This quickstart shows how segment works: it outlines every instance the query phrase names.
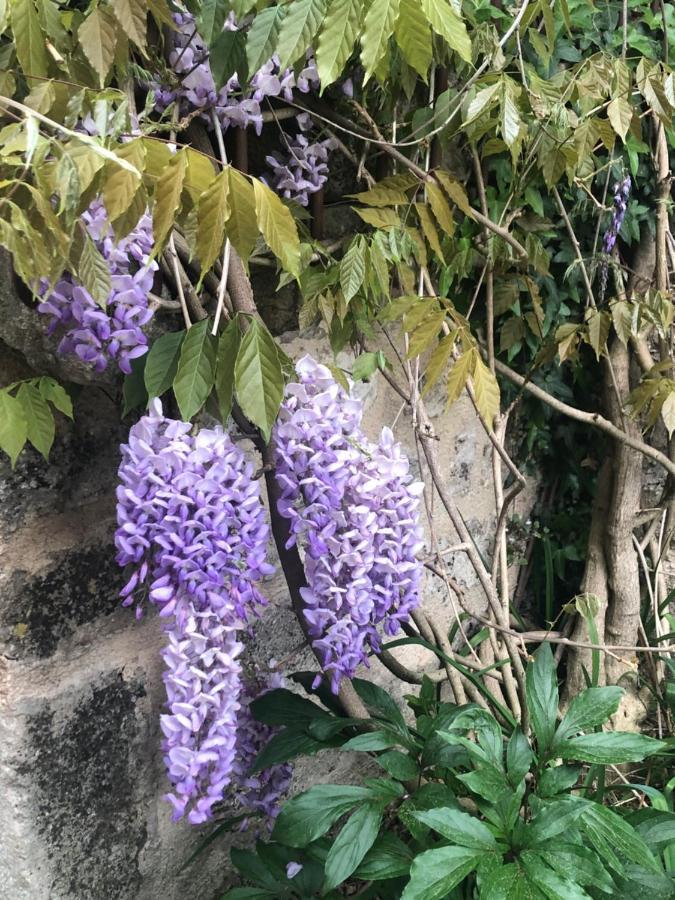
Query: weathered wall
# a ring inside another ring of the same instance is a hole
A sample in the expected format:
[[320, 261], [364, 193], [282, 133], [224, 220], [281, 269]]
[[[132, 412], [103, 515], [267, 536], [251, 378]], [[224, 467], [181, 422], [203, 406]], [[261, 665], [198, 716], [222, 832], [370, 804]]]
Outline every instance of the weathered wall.
[[[32, 450], [24, 452], [14, 472], [4, 457], [0, 462], [0, 834], [0, 896], [18, 900], [211, 900], [228, 877], [225, 847], [212, 852], [186, 874], [177, 873], [201, 832], [170, 821], [168, 805], [160, 798], [166, 787], [159, 748], [158, 714], [163, 700], [159, 652], [162, 636], [156, 617], [139, 623], [117, 603], [121, 579], [113, 559], [114, 483], [125, 426], [120, 425], [118, 407], [102, 387], [82, 386], [75, 401], [75, 423], [61, 422], [49, 466]], [[436, 428], [443, 435], [442, 456], [444, 475], [479, 543], [486, 545], [494, 519], [488, 443], [467, 403], [461, 401], [443, 416], [441, 398], [431, 398], [429, 411], [443, 419]], [[256, 628], [248, 651], [261, 660], [284, 660], [287, 671], [308, 667], [312, 660], [288, 606], [284, 583], [278, 576], [265, 586], [271, 605]], [[363, 387], [367, 409], [364, 424], [370, 435], [396, 420], [396, 433], [414, 457], [411, 423], [398, 398], [381, 380]], [[296, 786], [306, 786], [311, 781], [348, 780], [351, 776], [349, 755], [320, 756], [297, 772]], [[25, 362], [41, 363], [42, 347], [34, 352], [20, 332], [13, 343], [26, 357], [0, 346], [0, 384], [30, 374]], [[326, 356], [326, 347], [318, 334], [311, 337], [285, 336], [285, 348], [295, 359], [306, 352]], [[450, 615], [445, 589], [430, 580], [425, 587], [426, 602], [445, 616]], [[401, 656], [410, 667], [431, 665], [427, 654], [406, 647]], [[471, 574], [461, 554], [452, 561], [454, 577], [472, 585]], [[456, 542], [437, 509], [437, 531], [442, 547]], [[391, 680], [376, 662], [377, 676]]]

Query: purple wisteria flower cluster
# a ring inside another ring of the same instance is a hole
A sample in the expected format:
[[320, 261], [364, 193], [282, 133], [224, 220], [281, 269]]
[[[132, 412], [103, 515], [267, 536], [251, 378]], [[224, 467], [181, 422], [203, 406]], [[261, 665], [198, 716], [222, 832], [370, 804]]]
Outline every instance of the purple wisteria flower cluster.
[[111, 359], [116, 361], [121, 371], [127, 374], [131, 373], [131, 360], [147, 352], [148, 344], [143, 328], [154, 315], [147, 301], [158, 265], [151, 257], [153, 238], [151, 218], [146, 212], [132, 231], [119, 241], [115, 238], [102, 202], [96, 199], [81, 216], [82, 223], [108, 265], [111, 278], [111, 290], [104, 309], [98, 305], [92, 296], [74, 276], [66, 273], [48, 294], [44, 291], [43, 299], [38, 308], [39, 312], [52, 318], [46, 333], [64, 332], [58, 348], [61, 353], [75, 355], [99, 372], [105, 371]]
[[[604, 234], [602, 247], [603, 253], [610, 256], [614, 248], [625, 217], [632, 183], [629, 174], [620, 182], [614, 184], [613, 209], [611, 222]], [[608, 269], [607, 258], [602, 263], [600, 275], [600, 302], [604, 299], [607, 285]]]
[[277, 476], [283, 489], [278, 511], [291, 521], [292, 543], [302, 543], [307, 586], [302, 592], [305, 617], [314, 648], [330, 678], [333, 691], [337, 692], [342, 677], [352, 678], [359, 664], [368, 662], [368, 651], [379, 652], [378, 624], [389, 636], [396, 633], [418, 603], [422, 567], [416, 558], [423, 544], [418, 516], [419, 498], [424, 485], [412, 482], [409, 463], [389, 429], [385, 428], [375, 445], [361, 433], [362, 403], [348, 395], [334, 380], [329, 369], [306, 356], [296, 366], [300, 382], [289, 384], [274, 432]]
[[222, 428], [204, 429], [192, 436], [190, 423], [164, 418], [160, 401], [154, 400], [149, 414], [132, 427], [127, 445], [123, 445], [117, 493], [117, 562], [134, 569], [122, 593], [125, 605], [136, 604], [136, 617], [141, 618], [146, 598], [157, 607], [166, 624], [167, 644], [163, 652], [168, 712], [161, 717], [166, 767], [174, 790], [166, 797], [174, 806], [174, 819], [186, 816], [195, 825], [212, 817], [214, 804], [223, 800], [225, 789], [238, 778], [238, 800], [250, 795], [255, 809], [274, 810], [273, 792], [286, 784], [286, 774], [261, 777], [259, 793], [242, 781], [248, 750], [255, 742], [252, 723], [245, 724], [243, 737], [237, 736], [242, 707], [239, 633], [266, 602], [255, 583], [274, 570], [266, 561], [269, 530], [251, 464]]
[[[291, 68], [281, 71], [279, 58], [274, 56], [253, 74], [247, 87], [241, 85], [236, 73], [218, 90], [210, 65], [208, 48], [196, 29], [195, 18], [190, 12], [174, 13], [177, 30], [174, 36], [174, 47], [169, 56], [169, 63], [178, 79], [177, 87], [153, 85], [156, 108], [163, 110], [173, 103], [178, 103], [181, 116], [200, 109], [207, 122], [211, 125], [211, 110], [215, 112], [223, 129], [253, 127], [259, 136], [263, 125], [261, 105], [266, 98], [281, 98], [291, 102], [294, 88], [304, 93], [317, 89], [320, 84], [314, 59], [309, 57], [303, 69], [298, 74]], [[270, 180], [274, 188], [281, 180], [280, 193], [307, 206], [308, 195], [320, 189], [327, 179], [327, 152], [331, 142], [327, 141], [312, 144], [301, 134], [294, 138], [285, 138], [289, 148], [288, 160], [279, 154], [267, 159], [273, 170]], [[297, 118], [301, 131], [311, 127], [311, 120], [302, 112]], [[239, 29], [236, 20], [230, 12], [223, 29], [233, 31]]]

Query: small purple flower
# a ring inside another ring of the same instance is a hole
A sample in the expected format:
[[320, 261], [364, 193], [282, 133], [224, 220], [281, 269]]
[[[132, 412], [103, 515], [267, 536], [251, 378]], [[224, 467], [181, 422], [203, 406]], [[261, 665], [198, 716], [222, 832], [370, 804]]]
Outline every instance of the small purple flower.
[[290, 861], [286, 866], [286, 875], [289, 880], [292, 879], [302, 871], [304, 865], [294, 861]]
[[[614, 187], [612, 220], [603, 237], [603, 253], [609, 256], [613, 251], [626, 214], [628, 201], [632, 184], [630, 176], [626, 176], [621, 182], [617, 182]], [[608, 262], [606, 258], [602, 260], [600, 271], [600, 303], [604, 298], [606, 292], [608, 273]]]
[[308, 205], [310, 195], [319, 191], [328, 180], [328, 152], [333, 146], [332, 139], [311, 143], [304, 134], [300, 133], [293, 138], [286, 138], [287, 152], [283, 153], [277, 151], [265, 158], [272, 171], [270, 184], [280, 195], [288, 199], [292, 199], [304, 206]]

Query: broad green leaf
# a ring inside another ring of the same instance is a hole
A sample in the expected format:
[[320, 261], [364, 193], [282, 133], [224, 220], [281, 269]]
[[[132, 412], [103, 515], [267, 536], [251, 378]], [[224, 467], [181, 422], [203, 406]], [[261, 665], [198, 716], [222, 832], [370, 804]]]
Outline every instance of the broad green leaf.
[[82, 252], [79, 260], [77, 273], [82, 284], [94, 300], [101, 308], [105, 309], [111, 292], [111, 277], [108, 263], [104, 258], [89, 235], [85, 233]]
[[448, 0], [421, 0], [421, 6], [432, 28], [447, 41], [450, 47], [458, 53], [462, 59], [469, 63], [472, 59], [472, 51], [471, 42], [465, 24]]
[[339, 77], [353, 51], [361, 20], [362, 0], [330, 0], [327, 5], [327, 13], [319, 36], [316, 57], [317, 68], [322, 91]]
[[398, 741], [391, 733], [384, 731], [373, 731], [365, 734], [357, 735], [346, 742], [340, 749], [346, 751], [352, 751], [369, 752], [389, 749], [397, 745]]
[[158, 179], [156, 184], [153, 211], [153, 228], [155, 243], [155, 252], [161, 250], [173, 227], [175, 215], [180, 205], [187, 164], [186, 150], [179, 150], [170, 160], [167, 166]]
[[580, 821], [581, 828], [600, 857], [608, 863], [614, 871], [624, 874], [626, 861], [630, 861], [652, 872], [661, 873], [661, 867], [638, 832], [619, 815], [612, 810], [599, 804], [593, 803]]
[[190, 420], [204, 405], [214, 384], [216, 357], [216, 342], [210, 331], [211, 320], [207, 318], [193, 325], [188, 331], [182, 344], [176, 375], [173, 382], [173, 388], [182, 418], [186, 421]]
[[268, 442], [283, 397], [284, 383], [283, 373], [274, 340], [265, 326], [256, 319], [252, 319], [242, 340], [237, 357], [234, 370], [236, 396], [243, 413], [252, 423], [260, 428]]
[[358, 236], [350, 245], [340, 263], [340, 284], [345, 299], [347, 303], [357, 294], [365, 279], [367, 256], [367, 246], [365, 240], [362, 236]]
[[282, 71], [304, 56], [306, 52], [316, 37], [325, 14], [326, 0], [294, 0], [285, 7], [286, 12], [280, 26], [279, 33], [275, 48], [275, 54], [280, 58], [280, 67]]
[[352, 682], [361, 699], [369, 709], [379, 717], [383, 718], [396, 727], [400, 731], [407, 734], [408, 729], [398, 704], [384, 689], [370, 681], [355, 677]]
[[182, 346], [186, 333], [182, 331], [170, 332], [161, 336], [154, 342], [147, 355], [144, 377], [145, 385], [149, 398], [160, 397], [172, 386], [177, 372]]
[[49, 376], [42, 376], [39, 383], [39, 389], [44, 399], [48, 401], [57, 409], [72, 420], [73, 418], [73, 408], [71, 398], [62, 386], [62, 385]]
[[241, 333], [238, 320], [236, 318], [229, 322], [220, 337], [218, 345], [215, 385], [221, 421], [225, 424], [232, 410], [236, 361], [241, 339]]
[[476, 817], [466, 812], [448, 807], [413, 813], [416, 818], [456, 845], [479, 851], [490, 851], [496, 849], [496, 841], [492, 833], [487, 826]]
[[333, 718], [328, 712], [310, 700], [298, 694], [286, 689], [279, 688], [266, 692], [252, 702], [250, 706], [251, 712], [256, 720], [271, 726], [284, 726], [292, 722], [294, 725], [318, 719], [324, 720]]
[[281, 841], [286, 846], [301, 848], [306, 846], [323, 835], [340, 817], [356, 806], [372, 799], [372, 792], [365, 787], [322, 784], [315, 786], [286, 802], [275, 822], [272, 839]]
[[251, 182], [231, 166], [227, 168], [229, 183], [228, 201], [230, 212], [226, 225], [226, 233], [235, 249], [245, 263], [256, 245], [258, 233], [255, 211], [255, 197]]
[[579, 778], [581, 770], [580, 766], [572, 766], [558, 765], [545, 769], [540, 777], [537, 789], [537, 794], [543, 798], [549, 798], [568, 791], [575, 785]]
[[23, 408], [27, 426], [27, 437], [30, 442], [43, 456], [47, 461], [55, 434], [55, 428], [53, 416], [50, 407], [34, 384], [25, 382], [20, 385], [16, 398]]
[[[107, 8], [100, 5], [95, 7], [84, 20], [80, 26], [77, 33], [78, 41], [88, 61], [98, 76], [101, 87], [103, 86], [113, 61], [117, 44], [117, 28], [114, 20]], [[30, 0], [23, 0], [23, 2], [30, 2]]]
[[641, 761], [667, 747], [665, 743], [641, 734], [629, 732], [600, 732], [576, 737], [555, 743], [555, 754], [562, 759], [572, 759], [597, 764], [618, 764]]
[[555, 729], [558, 709], [558, 690], [555, 665], [550, 645], [544, 642], [540, 646], [532, 662], [528, 666], [526, 672], [526, 699], [531, 721], [538, 744], [538, 756], [541, 763], [547, 757]]
[[479, 118], [484, 112], [488, 110], [498, 97], [501, 85], [498, 82], [490, 86], [482, 89], [478, 91], [467, 107], [464, 121], [464, 125], [467, 126]]
[[454, 235], [455, 225], [451, 209], [442, 190], [437, 184], [431, 183], [427, 183], [426, 188], [426, 196], [436, 219], [443, 230], [450, 236]]
[[588, 802], [576, 797], [567, 797], [544, 805], [523, 830], [523, 836], [522, 843], [524, 847], [531, 848], [538, 847], [555, 837], [568, 831], [585, 813], [588, 808]]
[[475, 350], [469, 350], [464, 353], [455, 360], [452, 367], [449, 372], [447, 383], [447, 406], [449, 406], [458, 399], [465, 387], [474, 366], [474, 362]]
[[0, 390], [0, 449], [9, 456], [13, 468], [28, 437], [28, 426], [24, 408], [20, 402], [5, 390]]
[[221, 253], [223, 248], [225, 224], [231, 214], [228, 201], [230, 178], [227, 170], [223, 170], [200, 197], [197, 209], [197, 223], [196, 250], [201, 268], [201, 278], [207, 273]]
[[599, 855], [590, 849], [578, 844], [567, 843], [559, 837], [551, 842], [549, 849], [539, 848], [538, 853], [540, 857], [561, 875], [567, 877], [570, 873], [574, 873], [574, 880], [579, 884], [591, 887], [611, 896], [615, 894], [616, 886], [605, 868]]
[[588, 731], [605, 723], [617, 710], [623, 691], [619, 686], [608, 686], [606, 687], [593, 687], [589, 688], [573, 698], [556, 732], [554, 742], [567, 739], [581, 731]]
[[267, 244], [280, 261], [286, 270], [297, 277], [300, 270], [300, 244], [296, 226], [291, 213], [281, 200], [278, 195], [261, 182], [254, 178], [253, 187], [255, 202], [255, 208], [258, 226]]
[[387, 52], [389, 40], [394, 32], [394, 28], [398, 13], [400, 0], [373, 0], [365, 17], [361, 39], [361, 60], [365, 70], [364, 84], [377, 70]]
[[325, 873], [324, 890], [328, 891], [338, 886], [352, 875], [372, 846], [378, 834], [382, 820], [382, 808], [366, 803], [353, 813], [331, 845], [325, 864]]
[[10, 0], [10, 18], [16, 53], [23, 72], [28, 75], [43, 77], [47, 76], [48, 59], [45, 47], [45, 40], [33, 0]]
[[304, 729], [289, 727], [277, 732], [267, 743], [256, 758], [251, 768], [251, 774], [266, 770], [275, 765], [287, 762], [299, 756], [311, 756], [328, 749], [332, 749], [338, 746], [340, 738], [330, 741], [320, 740], [307, 733]]
[[530, 851], [526, 851], [520, 855], [520, 860], [529, 879], [551, 900], [592, 900], [589, 894], [569, 877], [564, 877], [550, 869], [537, 853]]
[[633, 108], [630, 102], [624, 97], [617, 97], [608, 104], [607, 113], [610, 122], [613, 128], [624, 143], [633, 117]]
[[144, 378], [144, 371], [147, 360], [147, 353], [142, 356], [132, 359], [130, 363], [132, 369], [131, 373], [125, 376], [123, 387], [123, 407], [122, 416], [126, 417], [129, 412], [137, 407], [146, 406], [148, 401], [147, 391], [145, 387]]
[[411, 849], [399, 838], [389, 831], [384, 831], [377, 839], [362, 861], [355, 874], [358, 879], [365, 881], [377, 881], [400, 877], [408, 875], [413, 856]]
[[500, 412], [500, 391], [495, 375], [476, 352], [474, 356], [474, 364], [472, 374], [473, 385], [477, 410], [490, 428], [495, 418]]
[[530, 881], [523, 869], [513, 863], [509, 863], [496, 868], [490, 872], [482, 883], [480, 896], [482, 900], [546, 900], [546, 896]]
[[248, 33], [246, 51], [248, 62], [249, 72], [256, 72], [275, 54], [278, 44], [279, 30], [287, 7], [271, 6], [259, 13], [255, 18]]
[[419, 776], [420, 772], [419, 767], [410, 756], [396, 749], [391, 749], [379, 755], [376, 759], [377, 763], [390, 775], [401, 782], [405, 782], [414, 779]]
[[363, 352], [356, 358], [352, 367], [352, 379], [355, 381], [362, 381], [368, 379], [377, 371], [384, 368], [384, 361], [382, 352]]
[[517, 145], [522, 125], [522, 123], [515, 99], [513, 90], [509, 88], [507, 81], [502, 92], [500, 128], [503, 140], [510, 149]]
[[515, 728], [508, 742], [506, 759], [507, 765], [507, 771], [509, 779], [514, 788], [518, 786], [530, 769], [533, 758], [533, 751], [527, 738], [519, 728]]
[[222, 32], [227, 10], [226, 5], [222, 0], [203, 0], [199, 5], [199, 14], [196, 21], [198, 32], [210, 49], [214, 41]]
[[476, 851], [461, 847], [451, 846], [430, 850], [419, 854], [413, 861], [410, 872], [410, 879], [401, 896], [401, 900], [444, 900], [453, 888], [461, 882], [479, 864], [481, 857]]
[[395, 27], [395, 39], [406, 61], [426, 82], [432, 59], [432, 36], [429, 24], [421, 8], [419, 0], [400, 0], [399, 13]]
[[146, 45], [147, 15], [148, 13], [147, 0], [111, 0], [112, 8], [117, 19], [128, 38], [136, 44], [139, 48], [144, 49]]
[[244, 32], [240, 30], [236, 31], [222, 30], [211, 44], [209, 55], [209, 62], [217, 88], [220, 89], [236, 73], [240, 83], [247, 83], [248, 77], [248, 61], [246, 55], [246, 38]]

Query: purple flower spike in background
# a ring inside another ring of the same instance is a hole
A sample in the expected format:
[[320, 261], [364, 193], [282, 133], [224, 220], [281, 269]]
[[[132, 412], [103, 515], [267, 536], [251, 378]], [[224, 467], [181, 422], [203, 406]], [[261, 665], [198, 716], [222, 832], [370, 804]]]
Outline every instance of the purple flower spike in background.
[[[625, 217], [632, 182], [630, 176], [626, 176], [621, 182], [617, 182], [614, 187], [612, 220], [603, 237], [603, 253], [609, 256], [613, 251]], [[601, 262], [600, 277], [600, 303], [604, 298], [606, 292], [608, 273], [608, 262], [606, 258]]]
[[418, 604], [421, 569], [417, 556], [423, 544], [418, 512], [422, 483], [412, 483], [408, 461], [388, 428], [384, 429], [377, 444], [372, 444], [361, 432], [362, 403], [350, 397], [334, 380], [328, 368], [305, 356], [296, 366], [301, 381], [288, 385], [275, 430], [277, 476], [283, 489], [278, 511], [291, 521], [292, 539], [303, 546], [307, 587], [302, 590], [305, 620], [324, 669], [330, 674], [332, 690], [337, 692], [342, 677], [352, 678], [361, 662], [367, 664], [369, 651], [379, 652], [378, 625], [382, 624], [387, 634], [394, 634]]
[[266, 561], [269, 531], [260, 497], [260, 482], [252, 478], [253, 468], [222, 428], [205, 429], [193, 437], [190, 424], [165, 418], [157, 399], [148, 414], [132, 427], [119, 470], [116, 543], [118, 564], [132, 568], [128, 583], [122, 592], [124, 606], [135, 604], [140, 618], [146, 598], [159, 608], [168, 642], [163, 652], [168, 711], [161, 718], [166, 767], [174, 791], [167, 796], [173, 806], [175, 820], [185, 815], [194, 825], [208, 820], [232, 779], [237, 753], [237, 725], [240, 702], [239, 630], [266, 604], [255, 583], [274, 570]]

